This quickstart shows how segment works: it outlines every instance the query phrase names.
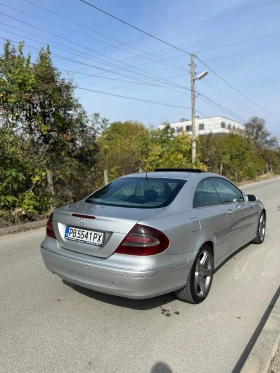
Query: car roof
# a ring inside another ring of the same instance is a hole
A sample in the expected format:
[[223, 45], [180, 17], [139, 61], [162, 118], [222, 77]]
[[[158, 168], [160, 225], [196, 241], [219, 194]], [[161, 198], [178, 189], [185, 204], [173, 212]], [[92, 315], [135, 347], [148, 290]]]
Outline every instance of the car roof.
[[198, 181], [204, 179], [208, 177], [217, 177], [224, 178], [224, 177], [220, 175], [215, 173], [205, 172], [199, 172], [183, 171], [175, 170], [173, 171], [161, 171], [142, 173], [136, 173], [123, 176], [123, 178], [130, 177], [157, 178], [161, 178], [178, 179], [185, 180], [194, 179]]

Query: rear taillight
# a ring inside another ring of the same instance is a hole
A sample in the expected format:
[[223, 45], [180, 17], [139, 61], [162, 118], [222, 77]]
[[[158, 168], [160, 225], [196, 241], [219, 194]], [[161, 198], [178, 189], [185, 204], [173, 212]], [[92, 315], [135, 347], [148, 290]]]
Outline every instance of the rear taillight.
[[56, 239], [56, 237], [53, 227], [53, 223], [52, 219], [53, 217], [53, 213], [52, 213], [49, 218], [48, 222], [47, 223], [46, 232], [46, 236]]
[[169, 240], [165, 234], [157, 229], [142, 225], [136, 224], [130, 232], [124, 239], [116, 251], [116, 253], [121, 254], [133, 255], [142, 256], [154, 255], [162, 252], [166, 250], [169, 246]]

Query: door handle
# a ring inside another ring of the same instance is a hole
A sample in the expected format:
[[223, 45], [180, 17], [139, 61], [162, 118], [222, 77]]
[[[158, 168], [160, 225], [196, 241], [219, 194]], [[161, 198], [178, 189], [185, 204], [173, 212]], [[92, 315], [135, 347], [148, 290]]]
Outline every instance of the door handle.
[[235, 214], [234, 210], [230, 209], [228, 209], [227, 212], [228, 215], [234, 215]]

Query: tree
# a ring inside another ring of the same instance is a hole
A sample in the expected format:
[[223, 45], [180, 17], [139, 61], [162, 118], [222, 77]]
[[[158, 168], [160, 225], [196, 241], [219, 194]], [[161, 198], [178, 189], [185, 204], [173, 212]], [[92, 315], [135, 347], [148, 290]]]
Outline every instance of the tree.
[[266, 129], [266, 124], [265, 120], [257, 117], [252, 117], [244, 124], [245, 128], [245, 135], [246, 137], [252, 145], [258, 148], [264, 148], [273, 149], [277, 147], [278, 146], [278, 142], [276, 137], [272, 137], [270, 132]]
[[231, 134], [219, 135], [215, 135], [211, 134], [206, 136], [200, 137], [198, 143], [198, 148], [201, 154], [201, 161], [206, 164], [210, 171], [219, 173], [235, 181], [245, 178], [250, 179], [254, 179], [257, 174], [261, 173], [265, 166], [265, 162], [258, 156], [256, 148], [246, 140], [242, 134], [229, 133]]
[[193, 165], [191, 162], [191, 137], [185, 133], [177, 136], [167, 123], [163, 130], [150, 128], [148, 140], [144, 146], [148, 152], [144, 164], [144, 169], [148, 171], [152, 171], [156, 168], [189, 168], [196, 167], [205, 169], [205, 166], [199, 163]]
[[145, 148], [143, 145], [147, 138], [148, 132], [146, 128], [142, 123], [135, 121], [128, 121], [124, 122], [112, 122], [103, 132], [99, 140], [99, 144], [102, 150], [102, 161], [103, 169], [108, 170], [110, 179], [112, 179], [129, 173], [138, 172], [142, 166], [145, 158]]
[[[25, 177], [26, 190], [15, 192], [16, 197], [25, 208], [35, 212], [45, 210], [47, 206], [52, 206], [56, 205], [55, 196], [59, 202], [73, 199], [73, 192], [74, 184], [79, 186], [79, 190], [83, 190], [80, 181], [89, 179], [93, 182], [92, 171], [97, 159], [98, 146], [96, 141], [97, 135], [96, 123], [92, 122], [74, 94], [75, 88], [72, 81], [64, 78], [58, 70], [53, 65], [49, 48], [41, 49], [35, 62], [32, 62], [30, 54], [25, 57], [24, 50], [24, 43], [20, 43], [17, 49], [9, 41], [4, 44], [4, 51], [0, 59], [0, 91], [1, 125], [2, 129], [12, 130], [14, 135], [20, 137], [25, 143], [24, 156], [28, 164]], [[66, 187], [68, 192], [64, 193]]]

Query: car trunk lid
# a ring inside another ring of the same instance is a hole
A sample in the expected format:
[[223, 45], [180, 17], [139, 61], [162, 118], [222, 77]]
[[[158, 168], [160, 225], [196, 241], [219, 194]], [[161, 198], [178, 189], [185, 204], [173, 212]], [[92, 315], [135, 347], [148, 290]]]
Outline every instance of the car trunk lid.
[[[96, 205], [83, 201], [65, 206], [59, 209], [55, 210], [53, 217], [53, 225], [57, 240], [61, 247], [65, 249], [81, 253], [92, 256], [106, 258], [112, 255], [126, 236], [131, 230], [137, 222], [160, 212], [164, 208], [146, 209], [131, 208], [100, 205]], [[102, 246], [98, 246], [80, 241], [70, 240], [65, 237], [67, 227], [78, 229], [82, 229], [102, 236]]]

